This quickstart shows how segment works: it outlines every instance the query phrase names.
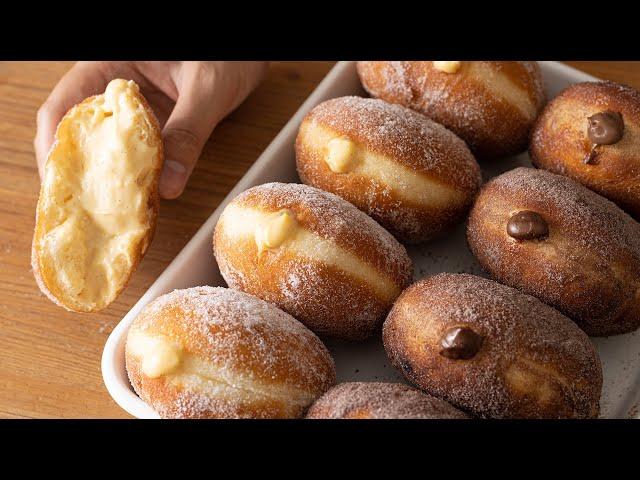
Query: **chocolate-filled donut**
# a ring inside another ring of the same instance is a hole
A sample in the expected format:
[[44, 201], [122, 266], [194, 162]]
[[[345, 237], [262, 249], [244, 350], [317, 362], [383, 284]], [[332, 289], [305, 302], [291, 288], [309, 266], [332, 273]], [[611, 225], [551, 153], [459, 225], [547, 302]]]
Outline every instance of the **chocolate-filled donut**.
[[421, 280], [405, 290], [395, 303], [383, 326], [384, 345], [391, 362], [413, 384], [423, 390], [477, 416], [496, 418], [592, 418], [598, 415], [602, 381], [600, 358], [588, 337], [568, 318], [536, 298], [490, 280], [471, 275], [443, 273]]
[[536, 166], [572, 178], [613, 201], [637, 219], [640, 219], [640, 92], [628, 86], [607, 81], [603, 82], [589, 82], [572, 85], [563, 91], [547, 105], [534, 125], [529, 149], [532, 161]]
[[313, 419], [467, 419], [468, 415], [444, 401], [404, 384], [396, 383], [366, 382], [348, 382], [337, 385], [329, 390], [312, 405], [306, 414], [306, 418]]
[[365, 89], [373, 96], [392, 103], [397, 103], [421, 112], [451, 130], [465, 140], [479, 160], [516, 154], [526, 149], [529, 133], [532, 125], [545, 103], [541, 72], [537, 62], [514, 61], [362, 61], [357, 64], [358, 73]]
[[469, 246], [481, 265], [497, 280], [533, 295], [572, 318], [588, 335], [603, 336], [631, 332], [640, 326], [640, 225], [613, 203], [571, 179], [542, 170], [519, 168], [496, 177], [483, 187], [470, 214], [467, 232]]

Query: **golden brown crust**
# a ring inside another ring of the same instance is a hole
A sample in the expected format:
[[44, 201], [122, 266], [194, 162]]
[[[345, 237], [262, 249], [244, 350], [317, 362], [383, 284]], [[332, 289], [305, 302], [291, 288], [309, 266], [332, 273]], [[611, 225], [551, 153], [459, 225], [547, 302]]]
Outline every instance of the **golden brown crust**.
[[[248, 292], [275, 304], [301, 321], [316, 333], [358, 341], [370, 335], [379, 327], [394, 299], [411, 280], [412, 265], [404, 247], [373, 220], [339, 197], [305, 185], [273, 183], [252, 188], [239, 195], [223, 213], [214, 233], [214, 254], [223, 277], [229, 286]], [[352, 255], [370, 267], [389, 283], [389, 287], [379, 287], [384, 293], [383, 297], [375, 287], [380, 284], [378, 279], [370, 279], [366, 282], [352, 275], [340, 265], [332, 265], [313, 259], [314, 246], [310, 246], [305, 258], [287, 247], [260, 253], [252, 235], [240, 239], [227, 233], [228, 209], [236, 207], [254, 209], [264, 212], [275, 212], [286, 209], [294, 213], [301, 229], [314, 233]]]
[[468, 419], [468, 415], [442, 400], [400, 383], [360, 382], [349, 382], [334, 386], [315, 402], [307, 412], [306, 418], [313, 419]]
[[[533, 295], [555, 307], [578, 323], [581, 328], [590, 335], [604, 336], [634, 331], [640, 324], [640, 225], [614, 204], [571, 179], [542, 170], [519, 168], [498, 176], [483, 187], [470, 214], [467, 235], [469, 246], [481, 265], [499, 281]], [[541, 215], [549, 226], [549, 236], [543, 239], [518, 242], [507, 234], [506, 225], [512, 214], [522, 210], [531, 210]]]
[[[589, 82], [572, 85], [563, 91], [547, 105], [535, 124], [531, 134], [530, 153], [532, 161], [536, 166], [574, 179], [613, 201], [637, 219], [640, 219], [640, 92], [630, 87], [607, 81], [605, 82]], [[601, 145], [596, 148], [597, 155], [594, 163], [585, 165], [584, 160], [593, 147], [587, 135], [588, 117], [607, 110], [622, 113], [624, 124], [624, 134], [621, 140], [611, 145]]]
[[319, 263], [307, 261], [287, 252], [267, 262], [256, 262], [252, 253], [255, 248], [252, 242], [231, 241], [226, 239], [216, 241], [216, 258], [224, 279], [229, 286], [246, 292], [273, 303], [294, 316], [317, 334], [342, 338], [349, 340], [362, 340], [372, 335], [379, 326], [390, 307], [389, 303], [378, 298], [375, 293], [366, 285], [346, 274], [340, 269]]
[[[106, 307], [119, 296], [128, 283], [147, 250], [155, 233], [160, 202], [159, 193], [159, 182], [164, 156], [162, 139], [160, 127], [156, 117], [148, 103], [142, 94], [138, 92], [136, 96], [136, 100], [143, 111], [144, 118], [146, 122], [144, 126], [140, 125], [149, 144], [155, 148], [157, 152], [156, 157], [151, 162], [153, 166], [146, 177], [151, 179], [148, 186], [146, 216], [147, 229], [144, 237], [134, 244], [131, 254], [132, 261], [125, 279], [119, 284], [115, 294], [96, 305], [86, 305], [60, 289], [54, 279], [58, 273], [42, 264], [40, 256], [39, 243], [46, 233], [43, 218], [43, 205], [46, 196], [44, 179], [41, 185], [38, 203], [36, 210], [34, 233], [32, 244], [31, 257], [32, 270], [37, 284], [42, 292], [54, 303], [68, 310], [85, 313], [98, 311]], [[59, 145], [60, 140], [59, 132], [64, 124], [74, 121], [76, 113], [86, 107], [90, 107], [100, 95], [96, 95], [86, 99], [69, 110], [57, 126], [54, 141], [48, 153], [45, 165], [45, 176], [48, 163]]]
[[381, 273], [390, 274], [397, 286], [404, 288], [410, 276], [408, 273], [411, 263], [406, 254], [406, 250], [391, 238], [382, 228], [338, 197], [318, 189], [297, 184], [271, 183], [252, 188], [244, 192], [234, 199], [234, 204], [251, 208], [258, 207], [263, 210], [274, 212], [284, 209], [295, 211], [297, 220], [302, 227], [330, 239], [340, 246], [372, 265]]
[[[343, 97], [323, 102], [307, 114], [300, 128], [296, 143], [296, 157], [298, 173], [303, 182], [341, 196], [367, 213], [402, 241], [409, 243], [418, 243], [434, 237], [461, 220], [467, 211], [481, 183], [480, 168], [464, 142], [447, 129], [412, 110], [378, 100], [355, 97]], [[333, 138], [346, 138], [355, 143], [362, 155], [377, 155], [370, 162], [374, 163], [377, 158], [384, 157], [396, 171], [378, 173], [375, 167], [369, 165], [366, 172], [360, 171], [334, 173], [326, 163], [326, 144], [318, 148], [318, 131], [330, 134], [319, 142]], [[415, 192], [401, 181], [395, 180], [405, 169], [418, 182], [424, 183], [424, 191], [432, 184], [444, 190], [443, 194], [429, 203], [420, 199], [421, 192]], [[389, 175], [395, 179], [389, 184]]]
[[[231, 418], [254, 419], [264, 419], [295, 418], [300, 416], [301, 410], [292, 415], [290, 406], [283, 402], [267, 397], [245, 401], [239, 400], [232, 403], [224, 399], [194, 393], [167, 382], [164, 377], [156, 378], [149, 378], [141, 372], [139, 361], [127, 354], [126, 361], [128, 377], [137, 394], [156, 411], [161, 418], [168, 419], [227, 419]], [[207, 405], [203, 409], [202, 405]]]
[[[173, 292], [157, 299], [146, 307], [134, 321], [129, 332], [125, 354], [127, 371], [134, 390], [164, 418], [289, 418], [301, 416], [312, 402], [335, 383], [335, 366], [329, 353], [320, 340], [294, 318], [272, 305], [245, 293], [224, 288], [198, 287]], [[154, 337], [161, 336], [180, 346], [182, 358], [179, 367], [154, 379], [145, 375], [141, 368], [142, 361], [133, 344], [135, 337], [141, 335]]]
[[360, 61], [356, 67], [364, 88], [373, 96], [394, 103], [398, 103], [421, 112], [450, 129], [466, 141], [474, 153], [481, 159], [511, 155], [522, 151], [526, 148], [529, 130], [538, 113], [543, 107], [545, 100], [540, 69], [536, 62], [463, 62], [459, 71], [452, 74], [439, 71], [433, 65], [433, 61]]
[[[487, 279], [466, 274], [438, 274], [416, 283], [403, 292], [389, 314], [383, 328], [383, 342], [392, 363], [415, 385], [431, 394], [482, 417], [503, 418], [589, 418], [598, 416], [602, 381], [601, 365], [597, 352], [585, 334], [569, 319], [533, 297]], [[468, 328], [482, 338], [479, 350], [468, 359], [456, 359], [441, 355], [443, 336], [453, 328]]]

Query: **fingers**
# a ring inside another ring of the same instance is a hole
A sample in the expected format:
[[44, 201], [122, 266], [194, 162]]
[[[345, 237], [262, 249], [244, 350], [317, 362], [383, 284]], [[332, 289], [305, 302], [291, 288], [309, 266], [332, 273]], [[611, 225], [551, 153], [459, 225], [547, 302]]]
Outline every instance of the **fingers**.
[[179, 95], [176, 105], [165, 126], [163, 132], [165, 151], [165, 161], [160, 183], [160, 193], [163, 198], [170, 199], [177, 198], [182, 192], [208, 138], [215, 127], [230, 111], [237, 107], [258, 84], [265, 70], [265, 62], [185, 62], [179, 84]]
[[48, 152], [53, 142], [56, 129], [59, 122], [68, 110], [73, 106], [88, 97], [103, 92], [107, 81], [98, 63], [92, 62], [78, 62], [63, 77], [37, 112], [37, 130], [34, 142], [34, 146], [40, 177], [42, 178], [44, 166]]
[[[178, 92], [178, 99], [163, 129], [165, 153], [165, 162], [160, 184], [160, 194], [165, 198], [175, 198], [181, 194], [204, 146], [213, 129], [221, 119], [237, 107], [258, 84], [266, 71], [266, 62], [182, 62], [175, 79]], [[93, 95], [102, 93], [117, 70], [130, 68], [120, 62], [79, 62], [62, 78], [38, 112], [36, 137], [33, 141], [41, 177], [48, 152], [53, 142], [56, 128], [63, 116], [72, 106]], [[127, 73], [142, 76], [136, 79], [141, 83], [151, 72], [150, 85], [174, 75], [167, 69], [159, 71], [139, 72], [133, 69]]]
[[201, 80], [196, 77], [186, 80], [189, 84], [182, 86], [176, 105], [165, 125], [163, 133], [165, 162], [160, 182], [160, 194], [163, 198], [170, 199], [176, 198], [181, 194], [207, 140], [216, 125], [221, 118], [220, 113], [212, 107], [213, 96], [212, 87], [203, 85]]

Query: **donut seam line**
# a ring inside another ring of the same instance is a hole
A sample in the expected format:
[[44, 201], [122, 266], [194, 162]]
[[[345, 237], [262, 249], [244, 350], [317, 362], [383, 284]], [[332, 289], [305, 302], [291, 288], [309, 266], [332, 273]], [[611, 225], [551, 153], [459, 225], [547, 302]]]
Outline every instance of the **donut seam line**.
[[[230, 369], [220, 366], [184, 349], [182, 343], [171, 336], [158, 332], [151, 332], [134, 327], [127, 339], [128, 353], [142, 364], [144, 348], [141, 350], [133, 345], [138, 345], [148, 340], [165, 339], [178, 347], [181, 353], [179, 366], [175, 370], [162, 375], [168, 381], [176, 380], [179, 384], [182, 377], [195, 377], [231, 388], [263, 395], [274, 399], [290, 397], [291, 393], [278, 393], [262, 380], [248, 380], [262, 386], [268, 393], [250, 388], [227, 380], [224, 375], [216, 375], [211, 372], [220, 372], [226, 369], [228, 377], [243, 378], [241, 373], [235, 373]], [[285, 384], [287, 390], [294, 390], [299, 394], [308, 391], [303, 388], [299, 388], [294, 385]], [[201, 372], [206, 370], [207, 374], [201, 374]], [[145, 373], [140, 370], [141, 374]]]
[[[301, 402], [299, 398], [306, 397], [312, 397], [305, 391], [288, 385], [289, 390], [295, 390], [298, 395], [293, 395], [290, 393], [277, 393], [268, 387], [261, 381], [255, 381], [258, 385], [266, 387], [264, 391], [259, 390], [259, 388], [250, 388], [249, 386], [232, 383], [222, 377], [215, 377], [208, 374], [202, 374], [197, 372], [185, 371], [167, 374], [166, 377], [167, 381], [179, 388], [185, 387], [189, 390], [202, 394], [209, 388], [211, 383], [223, 387], [228, 388], [233, 392], [245, 392], [260, 397], [285, 403], [291, 403], [292, 399], [298, 405], [305, 406], [308, 401]], [[204, 385], [188, 381], [194, 377], [201, 381]], [[184, 358], [192, 358], [202, 361], [198, 357], [189, 354]]]
[[[198, 362], [206, 362], [196, 355], [188, 353], [183, 353], [180, 364], [177, 371], [162, 375], [161, 378], [178, 390], [189, 391], [200, 394], [205, 394], [207, 389], [212, 388], [207, 384], [212, 384], [230, 389], [233, 392], [245, 392], [260, 397], [285, 403], [290, 403], [293, 398], [296, 404], [303, 406], [307, 404], [300, 401], [299, 399], [305, 397], [311, 397], [307, 391], [293, 386], [286, 386], [290, 390], [294, 390], [297, 395], [293, 395], [290, 393], [276, 393], [263, 382], [258, 380], [253, 382], [260, 386], [264, 386], [264, 390], [260, 390], [259, 387], [251, 388], [246, 385], [241, 385], [229, 381], [221, 377], [205, 374], [190, 370], [184, 370], [184, 364], [190, 361]], [[141, 369], [141, 355], [130, 353], [139, 363], [139, 374], [145, 378], [151, 378], [144, 374]]]
[[[473, 62], [468, 70], [468, 74], [470, 79], [482, 87], [487, 89], [494, 95], [501, 99], [514, 108], [524, 118], [528, 120], [536, 117], [536, 106], [532, 104], [525, 90], [518, 85], [505, 75], [501, 73], [497, 73], [481, 62]], [[527, 100], [523, 103], [518, 94], [524, 94]]]
[[[579, 402], [577, 402], [576, 396], [567, 379], [555, 369], [551, 369], [551, 375], [549, 375], [550, 372], [545, 365], [525, 357], [518, 359], [509, 366], [508, 370], [514, 367], [519, 371], [525, 373], [523, 374], [528, 375], [527, 370], [532, 371], [535, 376], [539, 375], [543, 378], [552, 378], [552, 385], [555, 384], [560, 387], [562, 394], [566, 398], [570, 398], [573, 410], [577, 409]], [[506, 379], [509, 384], [511, 384], [510, 380]], [[539, 382], [534, 385], [539, 385]]]
[[[337, 176], [352, 175], [365, 180], [375, 182], [376, 186], [383, 187], [390, 186], [392, 193], [397, 196], [399, 200], [420, 207], [441, 208], [450, 206], [452, 202], [459, 204], [464, 202], [464, 190], [442, 183], [438, 179], [416, 171], [404, 164], [390, 159], [388, 155], [374, 150], [356, 142], [358, 160], [351, 172], [339, 174], [330, 170], [328, 166], [324, 165], [331, 176]], [[325, 164], [324, 155], [328, 143], [325, 139], [337, 138], [342, 135], [330, 128], [317, 123], [313, 128], [320, 131], [320, 133], [309, 133], [307, 126], [304, 139], [305, 149], [312, 150], [306, 154], [312, 157], [317, 164]], [[407, 185], [413, 183], [413, 189], [416, 195], [412, 196], [406, 193]], [[401, 180], [397, 174], [396, 169], [400, 170], [405, 181]], [[380, 174], [380, 166], [383, 166], [384, 175]], [[440, 192], [435, 195], [431, 194], [434, 190]], [[323, 153], [317, 154], [311, 153], [315, 151]], [[446, 196], [446, 200], [441, 199]]]
[[[299, 230], [294, 238], [289, 239], [277, 249], [288, 249], [310, 261], [321, 263], [331, 266], [343, 272], [352, 278], [364, 282], [371, 291], [381, 300], [386, 301], [397, 293], [398, 287], [391, 277], [385, 272], [381, 272], [378, 268], [360, 259], [354, 253], [331, 240], [307, 228], [300, 226]], [[259, 208], [229, 205], [225, 212], [223, 223], [223, 234], [232, 244], [239, 238], [255, 242], [255, 228], [261, 223], [261, 218], [270, 213]], [[306, 243], [313, 242], [315, 253], [321, 252], [318, 247], [321, 246], [324, 252], [320, 258], [309, 255], [306, 248], [300, 248], [300, 237], [301, 231], [309, 237], [301, 239]], [[372, 282], [370, 278], [383, 277], [386, 286], [381, 286], [379, 282]], [[355, 265], [359, 266], [358, 270], [366, 270], [360, 274], [350, 267]], [[334, 255], [340, 255], [338, 259], [328, 258], [327, 251]], [[228, 228], [230, 223], [234, 224], [232, 232]], [[386, 289], [395, 292], [392, 294], [384, 290]], [[228, 218], [235, 218], [231, 223]], [[346, 268], [345, 264], [353, 264]], [[241, 217], [254, 217], [246, 219]]]

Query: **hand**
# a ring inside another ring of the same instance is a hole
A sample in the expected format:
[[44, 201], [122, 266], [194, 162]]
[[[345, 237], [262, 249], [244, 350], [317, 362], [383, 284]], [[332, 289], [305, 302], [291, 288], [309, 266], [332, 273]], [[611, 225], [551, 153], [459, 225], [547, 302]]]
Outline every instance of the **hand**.
[[90, 96], [102, 93], [111, 79], [122, 78], [136, 82], [159, 120], [162, 129], [165, 151], [165, 161], [160, 183], [160, 196], [171, 200], [181, 194], [207, 140], [216, 125], [242, 102], [260, 82], [266, 70], [267, 62], [79, 62], [71, 68], [59, 82], [39, 110], [37, 117], [37, 131], [34, 143], [39, 172], [41, 177], [48, 152], [53, 142], [57, 124], [71, 107]]

